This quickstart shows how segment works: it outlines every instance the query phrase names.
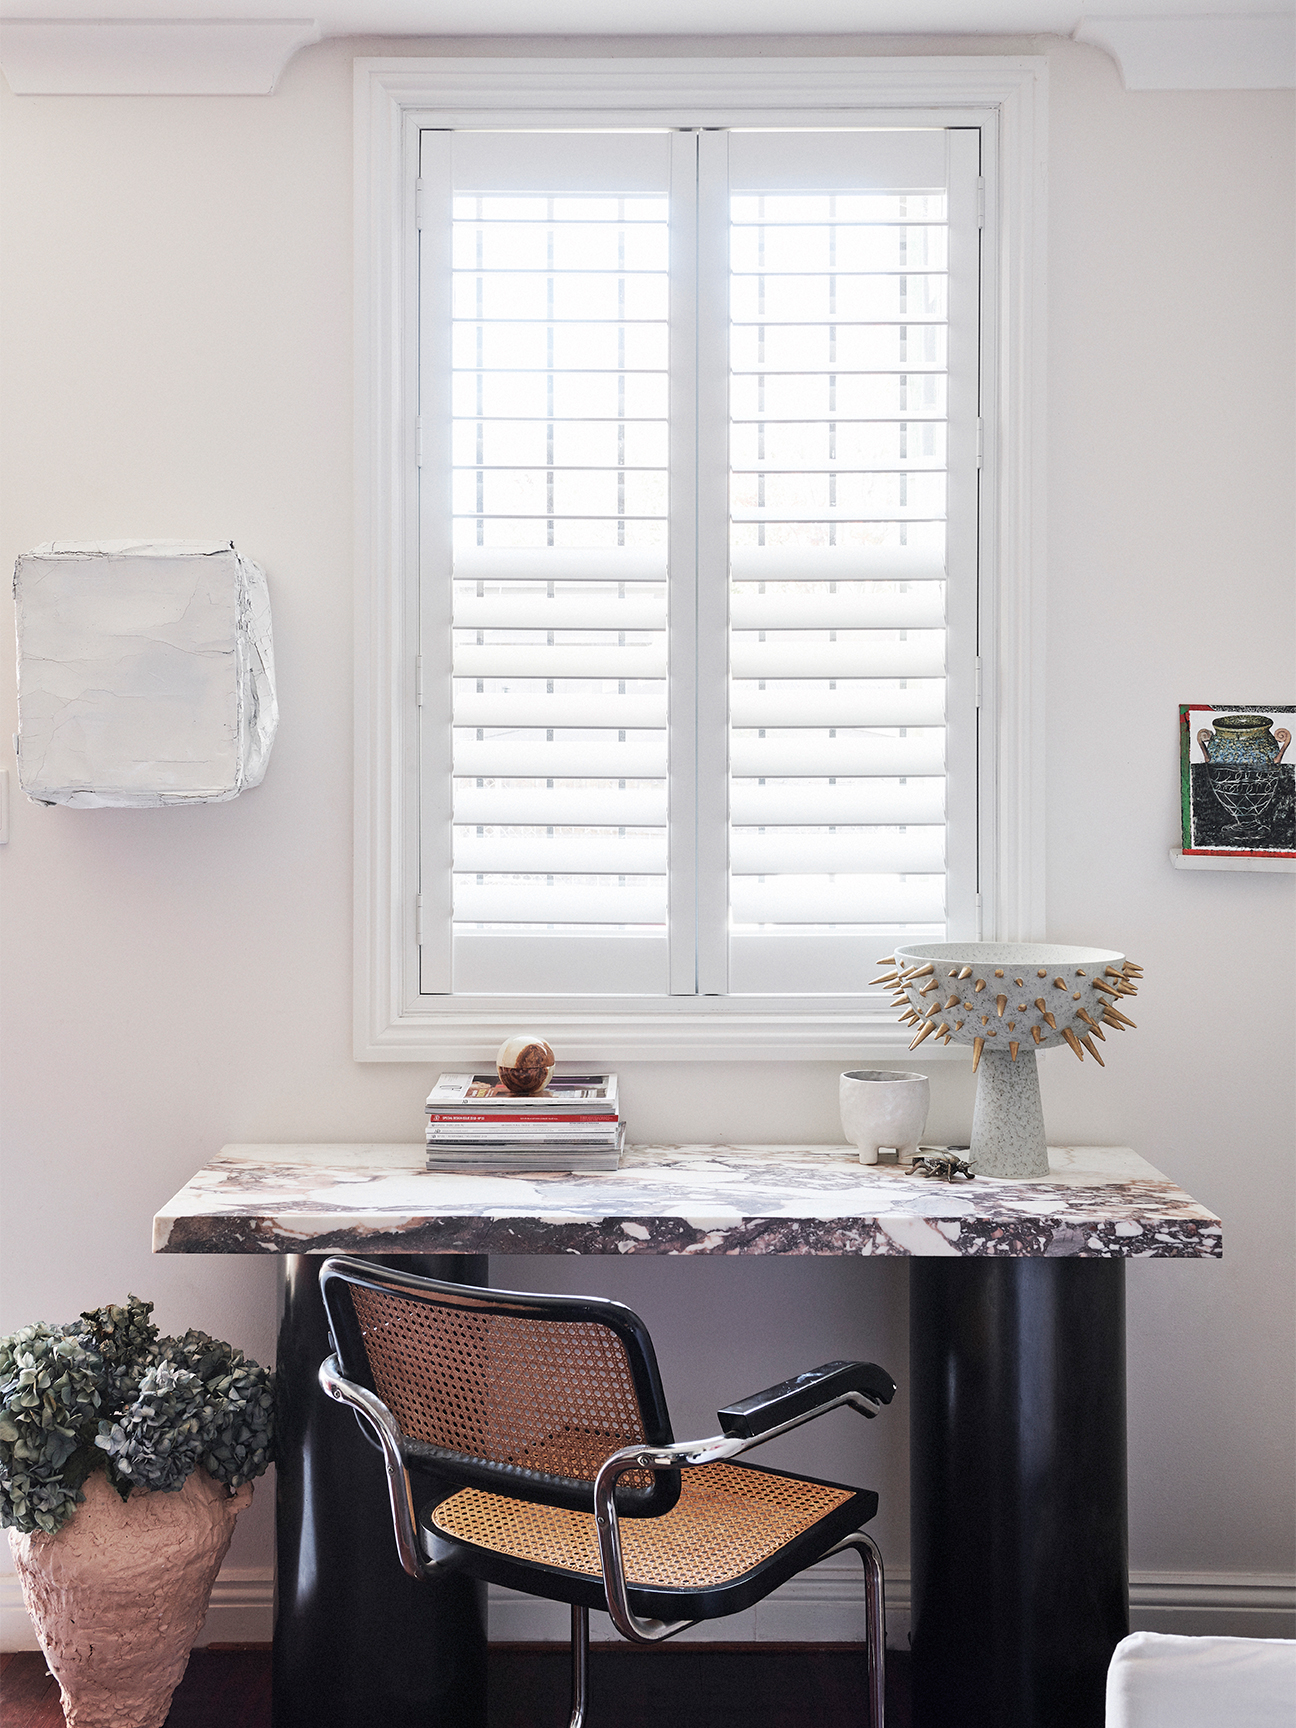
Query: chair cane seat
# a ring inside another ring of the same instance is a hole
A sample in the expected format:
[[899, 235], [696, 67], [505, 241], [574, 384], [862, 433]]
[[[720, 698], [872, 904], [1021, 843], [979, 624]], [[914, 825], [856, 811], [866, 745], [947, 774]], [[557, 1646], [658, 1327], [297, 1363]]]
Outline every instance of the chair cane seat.
[[[869, 1493], [745, 1465], [722, 1462], [682, 1471], [680, 1499], [672, 1510], [658, 1517], [621, 1518], [619, 1527], [627, 1581], [633, 1591], [710, 1594], [759, 1573], [792, 1546], [805, 1566], [807, 1546], [824, 1550], [866, 1520], [877, 1500]], [[459, 1491], [424, 1513], [424, 1522], [443, 1542], [433, 1545], [444, 1554], [445, 1538], [458, 1550], [469, 1549], [519, 1565], [589, 1578], [601, 1600], [601, 1567], [594, 1515], [469, 1488]], [[469, 1566], [503, 1582], [505, 1574], [489, 1566]]]

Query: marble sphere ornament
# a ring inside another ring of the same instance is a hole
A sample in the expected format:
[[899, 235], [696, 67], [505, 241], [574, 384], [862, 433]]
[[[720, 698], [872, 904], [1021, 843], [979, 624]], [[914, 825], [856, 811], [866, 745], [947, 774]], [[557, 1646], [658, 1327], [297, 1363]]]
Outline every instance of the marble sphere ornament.
[[547, 1041], [535, 1035], [523, 1034], [511, 1037], [500, 1046], [496, 1060], [499, 1080], [507, 1091], [516, 1095], [534, 1095], [545, 1089], [552, 1074], [556, 1059], [554, 1051]]
[[874, 984], [893, 984], [901, 1021], [915, 1029], [911, 1051], [931, 1037], [972, 1046], [974, 1072], [979, 1072], [969, 1161], [980, 1175], [1010, 1178], [1047, 1176], [1049, 1167], [1035, 1053], [1065, 1044], [1083, 1062], [1086, 1052], [1101, 1066], [1105, 1065], [1094, 1040], [1105, 1042], [1105, 1029], [1123, 1033], [1136, 1025], [1122, 1010], [1125, 999], [1136, 994], [1143, 968], [1114, 951], [1051, 944], [941, 943], [900, 947], [880, 964], [888, 969]]

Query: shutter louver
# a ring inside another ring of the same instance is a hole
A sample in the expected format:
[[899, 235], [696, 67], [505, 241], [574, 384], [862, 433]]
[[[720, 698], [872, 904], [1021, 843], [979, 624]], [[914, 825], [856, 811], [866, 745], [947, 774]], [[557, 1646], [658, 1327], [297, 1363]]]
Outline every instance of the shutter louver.
[[944, 134], [734, 134], [731, 140], [731, 343], [730, 990], [735, 994], [858, 993], [893, 942], [945, 935], [946, 219]]

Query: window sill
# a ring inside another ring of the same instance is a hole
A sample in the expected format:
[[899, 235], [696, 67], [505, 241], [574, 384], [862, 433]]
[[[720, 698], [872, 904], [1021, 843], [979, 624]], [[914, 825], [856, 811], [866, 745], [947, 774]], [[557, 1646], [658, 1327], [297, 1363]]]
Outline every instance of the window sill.
[[867, 1059], [898, 1063], [942, 1061], [968, 1054], [965, 1047], [926, 1041], [920, 1053], [910, 1056], [909, 1037], [890, 1014], [867, 1009], [797, 1011], [758, 1007], [745, 1011], [702, 999], [680, 998], [669, 1006], [629, 1008], [620, 1004], [600, 1010], [590, 1002], [551, 1010], [527, 1005], [473, 1008], [460, 1003], [437, 1011], [421, 1010], [395, 1014], [385, 1026], [356, 1026], [355, 1058], [364, 1061], [478, 1062], [493, 1054], [504, 1037], [517, 1031], [520, 1023], [533, 1024], [561, 1050], [564, 1062], [625, 1063], [635, 1061], [828, 1061], [857, 1064]]

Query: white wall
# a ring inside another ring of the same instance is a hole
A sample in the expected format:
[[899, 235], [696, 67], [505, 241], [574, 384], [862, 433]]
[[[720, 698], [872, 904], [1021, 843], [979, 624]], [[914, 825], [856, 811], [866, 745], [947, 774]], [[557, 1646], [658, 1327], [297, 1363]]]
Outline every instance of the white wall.
[[[389, 46], [332, 42], [299, 55], [272, 98], [18, 98], [0, 88], [5, 324], [0, 394], [1, 566], [47, 537], [231, 535], [271, 576], [283, 724], [264, 786], [231, 804], [200, 809], [85, 813], [15, 803], [2, 909], [4, 1253], [0, 1330], [137, 1292], [155, 1298], [164, 1328], [197, 1324], [272, 1356], [276, 1270], [269, 1261], [149, 1257], [150, 1214], [226, 1140], [417, 1139], [427, 1068], [353, 1063], [351, 1052], [351, 55]], [[1125, 94], [1109, 60], [1066, 42], [926, 41], [917, 52], [1047, 51], [1051, 64], [1051, 203], [1048, 936], [1119, 945], [1147, 966], [1138, 1033], [1118, 1041], [1103, 1072], [1055, 1054], [1043, 1066], [1053, 1139], [1131, 1143], [1225, 1218], [1225, 1261], [1134, 1264], [1129, 1277], [1132, 1561], [1145, 1625], [1271, 1631], [1292, 1561], [1293, 1006], [1284, 990], [1295, 944], [1291, 877], [1174, 873], [1178, 701], [1292, 699], [1292, 99], [1285, 94]], [[657, 1331], [681, 1429], [707, 1423], [720, 1401], [835, 1354], [869, 1353], [906, 1377], [905, 1265], [827, 1261], [638, 1262], [497, 1264], [498, 1280], [575, 1282], [631, 1300]], [[629, 1118], [641, 1138], [837, 1138], [833, 1064], [622, 1068]], [[907, 1531], [904, 1399], [870, 1426], [842, 1414], [782, 1455], [881, 1489], [880, 1535], [902, 1593]], [[270, 1493], [263, 1492], [237, 1535], [210, 1636], [265, 1636], [271, 1544]], [[447, 52], [872, 52], [876, 41], [450, 43]], [[973, 1086], [963, 1066], [933, 1062], [933, 1137], [967, 1134]], [[12, 677], [6, 669], [0, 737], [14, 730]]]

